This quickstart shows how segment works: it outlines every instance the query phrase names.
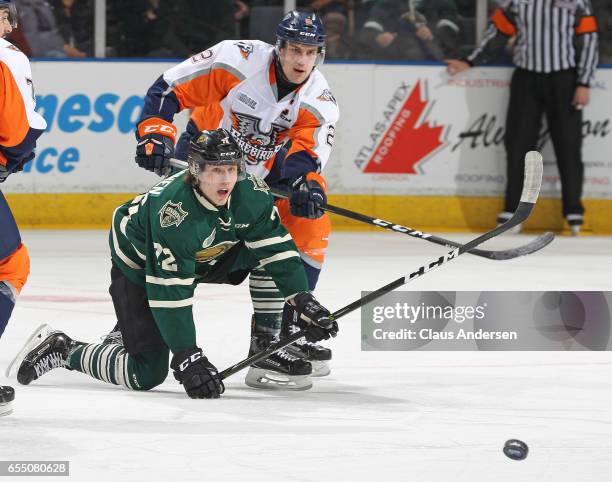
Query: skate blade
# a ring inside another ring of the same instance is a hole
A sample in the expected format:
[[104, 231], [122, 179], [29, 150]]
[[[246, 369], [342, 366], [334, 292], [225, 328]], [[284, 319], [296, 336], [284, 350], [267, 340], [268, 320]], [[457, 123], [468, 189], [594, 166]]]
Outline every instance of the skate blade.
[[245, 378], [246, 385], [253, 388], [275, 390], [298, 391], [309, 390], [312, 386], [312, 382], [309, 375], [300, 375], [294, 376], [286, 375], [281, 373], [254, 367], [251, 366]]
[[328, 376], [331, 372], [329, 365], [324, 361], [319, 361], [309, 360], [312, 366], [312, 370], [311, 377], [323, 377]]
[[13, 412], [12, 403], [13, 402], [9, 402], [7, 403], [0, 403], [0, 417], [9, 415]]
[[46, 339], [47, 337], [53, 330], [49, 324], [43, 324], [38, 327], [26, 342], [22, 348], [8, 366], [5, 373], [6, 378], [10, 378], [14, 373], [14, 368], [19, 366], [27, 354], [36, 346]]

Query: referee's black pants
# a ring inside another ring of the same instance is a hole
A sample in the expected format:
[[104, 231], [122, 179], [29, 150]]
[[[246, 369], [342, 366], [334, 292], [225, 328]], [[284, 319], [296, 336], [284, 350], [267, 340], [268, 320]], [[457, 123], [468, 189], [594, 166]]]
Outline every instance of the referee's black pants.
[[523, 185], [524, 159], [526, 152], [536, 149], [543, 114], [545, 114], [550, 132], [560, 176], [562, 189], [563, 215], [576, 214], [582, 215], [584, 211], [581, 201], [584, 174], [581, 154], [582, 148], [582, 112], [571, 106], [576, 87], [577, 75], [575, 69], [549, 73], [538, 73], [516, 68], [512, 78], [506, 124], [505, 145], [507, 156], [507, 182], [505, 200], [505, 211], [514, 212], [518, 205]]

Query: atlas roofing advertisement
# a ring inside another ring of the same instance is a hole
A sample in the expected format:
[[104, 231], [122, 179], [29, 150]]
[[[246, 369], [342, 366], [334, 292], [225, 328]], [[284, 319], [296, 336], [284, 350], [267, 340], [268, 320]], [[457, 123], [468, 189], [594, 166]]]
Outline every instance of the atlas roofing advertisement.
[[[340, 107], [341, 117], [336, 129], [335, 144], [324, 173], [333, 194], [448, 195], [498, 196], [502, 194], [505, 183], [505, 157], [503, 144], [511, 68], [478, 68], [452, 78], [439, 66], [331, 64], [321, 66]], [[36, 62], [33, 66], [38, 111], [46, 118], [49, 127], [40, 140], [36, 159], [26, 167], [24, 175], [14, 176], [3, 187], [4, 192], [139, 192], [149, 187], [159, 178], [137, 167], [133, 159], [135, 148], [134, 127], [141, 112], [145, 93], [153, 81], [173, 64], [156, 62]], [[585, 110], [583, 123], [585, 176], [585, 198], [611, 199], [612, 162], [606, 154], [612, 150], [610, 116], [604, 107], [612, 103], [612, 70], [599, 70], [591, 103]], [[548, 132], [543, 124], [539, 142], [546, 162], [542, 192], [543, 197], [559, 197], [560, 185]], [[188, 117], [185, 112], [175, 122], [181, 133]]]

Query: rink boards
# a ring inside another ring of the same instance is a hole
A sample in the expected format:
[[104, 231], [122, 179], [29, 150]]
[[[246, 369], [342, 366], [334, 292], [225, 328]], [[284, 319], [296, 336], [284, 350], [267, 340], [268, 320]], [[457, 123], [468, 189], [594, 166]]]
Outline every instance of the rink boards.
[[[327, 64], [322, 67], [341, 110], [332, 156], [324, 171], [335, 204], [396, 222], [431, 229], [477, 230], [491, 225], [502, 206], [501, 197], [506, 182], [503, 140], [511, 68], [500, 67], [480, 68], [451, 79], [439, 65], [378, 65], [356, 64]], [[35, 226], [92, 227], [107, 226], [113, 209], [118, 204], [151, 186], [159, 178], [138, 168], [133, 161], [135, 146], [134, 125], [142, 109], [143, 97], [148, 87], [172, 62], [45, 62], [32, 63], [39, 111], [48, 121], [48, 131], [40, 140], [37, 158], [20, 174], [2, 185], [21, 225]], [[584, 194], [587, 209], [586, 230], [596, 233], [612, 233], [612, 191], [610, 187], [612, 176], [610, 109], [612, 102], [612, 70], [600, 69], [590, 105], [586, 110], [583, 124], [585, 175]], [[563, 230], [559, 198], [560, 184], [550, 143], [544, 126], [540, 138], [546, 165], [540, 203], [526, 228]], [[336, 218], [335, 227], [357, 229], [360, 225]], [[186, 123], [185, 113], [177, 121], [180, 130]]]

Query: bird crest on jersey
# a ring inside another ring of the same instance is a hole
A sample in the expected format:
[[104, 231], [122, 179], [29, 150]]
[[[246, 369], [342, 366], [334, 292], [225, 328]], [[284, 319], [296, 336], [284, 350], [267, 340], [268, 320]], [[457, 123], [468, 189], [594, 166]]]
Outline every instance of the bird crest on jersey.
[[196, 262], [201, 263], [206, 263], [212, 261], [220, 256], [226, 252], [238, 242], [236, 241], [223, 241], [223, 242], [199, 251], [196, 254]]
[[159, 212], [160, 220], [160, 224], [162, 228], [166, 228], [174, 225], [178, 227], [186, 217], [189, 213], [182, 209], [182, 202], [174, 203], [169, 200], [164, 205]]
[[324, 89], [321, 95], [317, 97], [318, 100], [332, 102], [337, 106], [337, 102], [335, 98], [329, 89]]
[[231, 134], [238, 145], [248, 158], [246, 160], [248, 164], [255, 165], [268, 160], [274, 156], [281, 148], [286, 128], [272, 122], [268, 132], [262, 132], [261, 127], [261, 119], [251, 115], [232, 111], [232, 121]]
[[233, 44], [239, 48], [241, 56], [246, 60], [248, 60], [250, 55], [253, 53], [254, 49], [253, 44], [249, 42], [240, 41]]

